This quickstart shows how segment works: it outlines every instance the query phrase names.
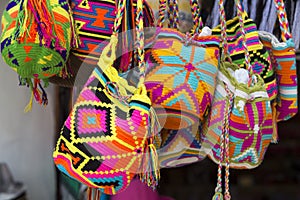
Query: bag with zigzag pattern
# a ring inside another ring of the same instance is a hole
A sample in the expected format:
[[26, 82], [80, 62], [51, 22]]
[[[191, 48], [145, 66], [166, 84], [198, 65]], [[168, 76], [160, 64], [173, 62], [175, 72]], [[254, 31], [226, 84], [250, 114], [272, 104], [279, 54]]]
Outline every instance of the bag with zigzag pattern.
[[155, 186], [159, 177], [159, 173], [157, 163], [157, 156], [152, 136], [156, 131], [156, 120], [154, 112], [144, 84], [145, 74], [144, 51], [144, 45], [142, 0], [139, 0], [137, 4], [137, 40], [138, 66], [140, 74], [140, 78], [137, 87], [129, 86], [127, 81], [118, 75], [117, 70], [112, 66], [116, 56], [116, 48], [118, 40], [118, 31], [121, 24], [122, 16], [126, 0], [119, 1], [117, 14], [114, 25], [114, 31], [109, 43], [104, 49], [98, 63], [99, 67], [95, 68], [82, 90], [72, 110], [63, 127], [53, 155], [56, 166], [64, 173], [90, 187], [101, 191], [106, 194], [116, 194], [126, 189], [135, 175], [140, 174], [141, 179], [145, 181], [148, 185]]

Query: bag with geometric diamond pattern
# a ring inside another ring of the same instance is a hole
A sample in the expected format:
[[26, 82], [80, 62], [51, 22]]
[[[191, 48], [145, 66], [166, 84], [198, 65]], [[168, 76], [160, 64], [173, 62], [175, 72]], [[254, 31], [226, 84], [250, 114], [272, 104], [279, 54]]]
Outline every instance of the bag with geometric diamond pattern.
[[106, 194], [116, 194], [126, 189], [135, 175], [140, 174], [141, 179], [145, 181], [149, 186], [156, 186], [159, 176], [156, 150], [153, 144], [153, 134], [157, 132], [155, 114], [151, 106], [151, 102], [147, 94], [146, 88], [144, 84], [145, 76], [144, 49], [143, 16], [143, 5], [142, 0], [137, 1], [137, 28], [136, 32], [137, 36], [137, 40], [138, 66], [140, 74], [140, 78], [137, 87], [130, 86], [124, 78], [120, 77], [117, 71], [113, 66], [116, 56], [116, 49], [118, 41], [118, 31], [120, 27], [126, 0], [118, 2], [118, 10], [114, 25], [114, 31], [109, 43], [104, 49], [98, 63], [99, 67], [95, 68], [79, 95], [68, 118], [63, 127], [55, 149], [53, 155], [54, 161], [59, 170], [71, 177], [87, 185], [88, 187], [97, 189]]

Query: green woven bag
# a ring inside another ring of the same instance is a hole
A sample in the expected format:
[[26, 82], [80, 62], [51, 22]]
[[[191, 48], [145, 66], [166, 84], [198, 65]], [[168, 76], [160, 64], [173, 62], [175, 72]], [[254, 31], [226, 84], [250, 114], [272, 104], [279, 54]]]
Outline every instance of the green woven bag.
[[21, 85], [29, 85], [32, 91], [32, 96], [41, 104], [47, 104], [47, 100], [45, 92], [42, 87], [41, 82], [42, 79], [47, 87], [48, 78], [55, 75], [67, 76], [66, 63], [71, 47], [77, 46], [73, 24], [73, 20], [71, 10], [67, 0], [46, 0], [42, 1], [34, 0], [10, 0], [6, 8], [3, 13], [2, 20], [1, 49], [1, 53], [4, 60], [9, 66], [17, 72], [20, 77]]

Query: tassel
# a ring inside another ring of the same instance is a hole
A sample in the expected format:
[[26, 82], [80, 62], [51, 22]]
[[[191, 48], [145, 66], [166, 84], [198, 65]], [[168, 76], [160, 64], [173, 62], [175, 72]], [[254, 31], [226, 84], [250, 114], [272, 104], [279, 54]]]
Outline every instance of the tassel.
[[270, 142], [274, 143], [278, 143], [278, 133], [277, 118], [277, 112], [276, 105], [275, 101], [272, 105], [272, 112], [273, 126], [272, 141]]
[[34, 96], [33, 92], [32, 92], [29, 102], [24, 109], [25, 114], [26, 113], [32, 110], [32, 105]]
[[148, 138], [147, 146], [145, 149], [144, 156], [142, 164], [142, 172], [140, 175], [140, 180], [145, 183], [150, 187], [152, 187], [154, 190], [158, 184], [160, 177], [160, 172], [158, 160], [158, 156], [156, 148], [154, 144], [154, 139], [156, 135], [160, 132], [161, 128], [156, 114], [153, 108], [151, 106], [149, 117], [150, 123], [148, 133], [150, 133], [149, 140]]
[[48, 104], [48, 100], [47, 95], [44, 89], [39, 82], [39, 87], [42, 91], [42, 93], [41, 104], [46, 106]]
[[155, 136], [159, 134], [162, 128], [159, 122], [159, 120], [156, 114], [156, 112], [153, 107], [151, 107], [150, 112], [150, 128], [149, 132], [150, 132], [152, 136]]
[[20, 37], [23, 37], [26, 32], [27, 32], [28, 18], [29, 18], [27, 4], [28, 4], [28, 0], [24, 0], [20, 3], [20, 7], [19, 12], [17, 18], [18, 16], [18, 25], [13, 34], [11, 35], [14, 35], [14, 39], [16, 39]]
[[146, 184], [154, 189], [155, 189], [158, 184], [158, 182], [160, 178], [160, 172], [158, 164], [158, 157], [157, 153], [156, 148], [153, 143], [152, 139], [149, 139], [149, 143], [144, 153], [145, 154], [142, 165], [143, 167], [142, 172], [140, 175], [140, 180]]
[[92, 200], [92, 188], [88, 187], [87, 190], [87, 200]]
[[224, 198], [223, 199], [223, 194], [220, 192], [216, 192], [213, 197], [212, 200], [223, 200]]

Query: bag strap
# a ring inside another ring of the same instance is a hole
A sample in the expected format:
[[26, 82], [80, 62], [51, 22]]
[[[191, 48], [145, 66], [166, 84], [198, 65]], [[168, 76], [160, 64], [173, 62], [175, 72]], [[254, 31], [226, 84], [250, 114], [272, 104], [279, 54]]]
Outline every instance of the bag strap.
[[284, 42], [293, 37], [290, 31], [289, 26], [287, 15], [284, 2], [283, 0], [274, 0], [274, 3], [276, 7], [277, 13], [278, 18], [281, 31], [281, 37]]
[[194, 24], [192, 31], [191, 29], [191, 34], [194, 35], [195, 33], [199, 33], [200, 29], [203, 28], [203, 23], [201, 15], [201, 5], [198, 0], [190, 0], [191, 10], [193, 18]]
[[242, 44], [244, 48], [245, 61], [246, 69], [248, 70], [249, 74], [250, 81], [249, 84], [251, 83], [251, 78], [253, 74], [253, 71], [252, 66], [250, 62], [250, 54], [247, 46], [246, 39], [246, 33], [244, 23], [244, 17], [243, 19], [244, 10], [242, 5], [241, 0], [235, 0], [235, 4], [237, 9], [237, 15], [239, 19], [240, 28], [243, 40], [242, 39]]
[[138, 66], [140, 73], [140, 79], [138, 84], [138, 88], [144, 85], [145, 79], [145, 71], [146, 71], [145, 67], [144, 42], [144, 27], [143, 16], [144, 18], [143, 9], [143, 4], [144, 0], [137, 0], [137, 8], [136, 23], [136, 27], [137, 41], [136, 39], [137, 45], [137, 56]]
[[[110, 43], [104, 48], [99, 60], [98, 63], [99, 66], [104, 66], [113, 67], [113, 64], [116, 59], [116, 50], [118, 42], [118, 36], [120, 28], [121, 28], [124, 11], [126, 7], [126, 0], [119, 0], [118, 2], [118, 6], [115, 21], [114, 20], [113, 32], [111, 36]], [[138, 57], [138, 66], [140, 74], [140, 79], [138, 85], [138, 87], [144, 85], [145, 77], [145, 72], [144, 49], [144, 33], [143, 10], [143, 4], [144, 0], [138, 0], [137, 3], [137, 7], [136, 24], [136, 45]]]
[[[163, 23], [164, 23], [166, 19], [165, 17], [165, 13], [168, 12], [168, 16], [169, 22], [168, 27], [178, 29], [179, 25], [179, 13], [178, 0], [159, 0], [159, 7], [157, 27], [163, 27]], [[191, 35], [194, 35], [195, 33], [199, 33], [200, 29], [204, 26], [203, 25], [201, 14], [201, 7], [198, 2], [198, 0], [190, 0], [191, 12], [193, 19], [193, 27], [191, 31], [190, 30]]]

